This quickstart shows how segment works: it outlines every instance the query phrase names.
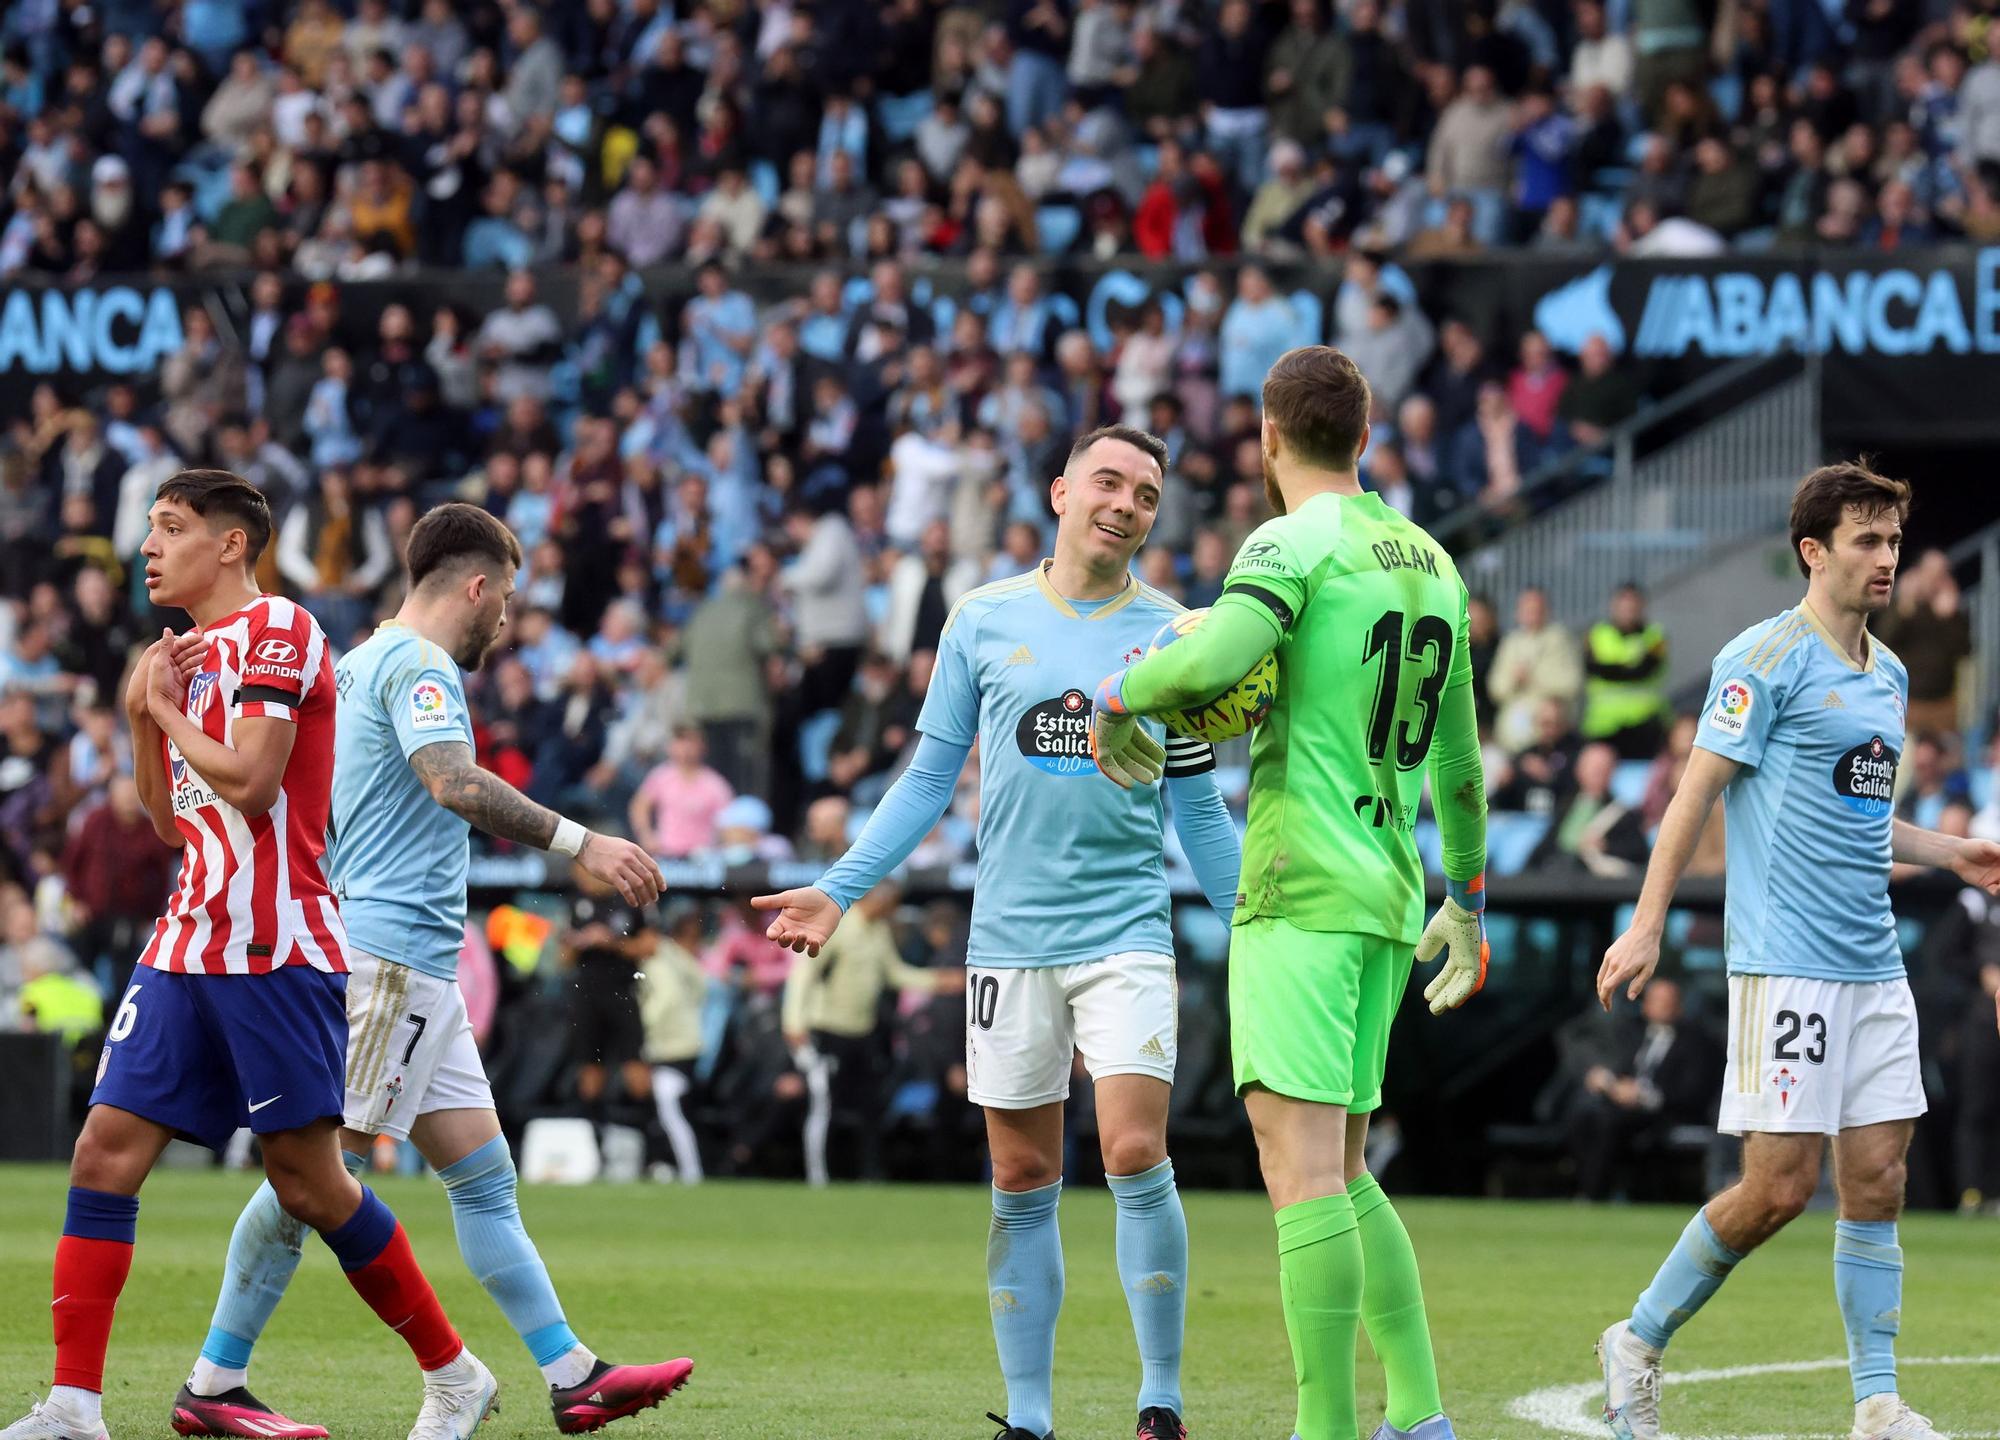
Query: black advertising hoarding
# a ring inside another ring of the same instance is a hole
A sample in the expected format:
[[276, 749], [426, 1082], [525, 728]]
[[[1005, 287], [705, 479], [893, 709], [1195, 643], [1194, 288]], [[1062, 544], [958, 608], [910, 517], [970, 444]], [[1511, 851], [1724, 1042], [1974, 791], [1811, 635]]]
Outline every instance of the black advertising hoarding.
[[[1835, 251], [1675, 260], [1546, 259], [1521, 251], [1503, 257], [1412, 265], [1409, 270], [1432, 318], [1461, 317], [1487, 336], [1496, 363], [1511, 364], [1514, 339], [1531, 325], [1572, 355], [1591, 334], [1602, 334], [1624, 360], [1646, 366], [1669, 387], [1717, 363], [1793, 348], [1823, 356], [1825, 423], [1831, 439], [1862, 443], [2000, 440], [2000, 408], [1989, 400], [2000, 377], [2000, 249], [1961, 248], [1894, 256]], [[74, 400], [112, 379], [147, 381], [182, 342], [181, 308], [196, 302], [209, 307], [227, 337], [247, 306], [243, 277], [107, 280], [74, 289], [20, 285], [0, 291], [0, 402], [22, 407], [35, 383], [53, 380]], [[1082, 325], [1106, 348], [1114, 319], [1157, 300], [1172, 327], [1182, 318], [1196, 267], [1072, 262], [1041, 267], [1063, 326]], [[445, 300], [478, 315], [500, 303], [504, 275], [493, 272], [338, 284], [343, 341], [366, 345], [382, 307], [399, 302], [411, 305], [421, 323]], [[1272, 265], [1272, 278], [1300, 311], [1303, 331], [1327, 338], [1340, 274], [1336, 266]], [[964, 288], [962, 266], [912, 267], [911, 295], [945, 328]], [[811, 268], [747, 269], [735, 282], [763, 307], [806, 295]], [[647, 299], [664, 317], [695, 291], [691, 271], [664, 268], [644, 275]], [[575, 274], [559, 267], [540, 275], [542, 297], [562, 315], [576, 313]], [[849, 279], [851, 298], [867, 298], [866, 278]], [[1229, 294], [1234, 264], [1215, 265]], [[288, 304], [302, 299], [306, 281], [289, 285]]]

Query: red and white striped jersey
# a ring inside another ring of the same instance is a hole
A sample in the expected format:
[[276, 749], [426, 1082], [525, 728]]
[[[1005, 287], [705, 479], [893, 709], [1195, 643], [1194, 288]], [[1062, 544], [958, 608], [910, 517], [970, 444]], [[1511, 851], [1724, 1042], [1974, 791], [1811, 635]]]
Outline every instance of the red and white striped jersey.
[[274, 807], [262, 816], [247, 817], [212, 791], [171, 741], [163, 740], [161, 759], [167, 770], [176, 824], [186, 842], [178, 884], [139, 963], [162, 970], [202, 974], [259, 974], [292, 964], [345, 973], [345, 931], [323, 873], [334, 753], [335, 683], [324, 634], [309, 613], [288, 599], [260, 594], [249, 605], [203, 630], [210, 642], [203, 669], [191, 679], [184, 711], [212, 738], [229, 746], [237, 719], [263, 717], [292, 721], [299, 727]]

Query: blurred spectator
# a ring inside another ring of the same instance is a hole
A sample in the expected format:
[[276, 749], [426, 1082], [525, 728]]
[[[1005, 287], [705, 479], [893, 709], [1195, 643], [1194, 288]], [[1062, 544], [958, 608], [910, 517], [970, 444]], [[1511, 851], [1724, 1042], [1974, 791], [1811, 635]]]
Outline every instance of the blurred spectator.
[[668, 748], [668, 759], [645, 777], [632, 799], [629, 820], [632, 837], [658, 856], [682, 860], [715, 847], [718, 819], [735, 795], [723, 776], [703, 763], [705, 749], [700, 730], [686, 725], [675, 732]]
[[1473, 678], [1475, 706], [1478, 724], [1482, 734], [1490, 734], [1496, 721], [1497, 710], [1491, 687], [1500, 641], [1500, 630], [1497, 614], [1491, 602], [1482, 594], [1474, 593], [1468, 599], [1468, 657]]
[[1562, 387], [1556, 413], [1577, 445], [1593, 446], [1604, 442], [1615, 427], [1634, 416], [1641, 398], [1640, 387], [1630, 372], [1617, 368], [1611, 348], [1603, 335], [1594, 333], [1586, 339], [1579, 353], [1579, 374]]
[[1373, 398], [1383, 413], [1392, 414], [1407, 396], [1430, 359], [1434, 345], [1434, 331], [1417, 306], [1406, 306], [1397, 295], [1385, 290], [1375, 296], [1368, 313], [1367, 328], [1359, 334], [1343, 338], [1342, 348], [1368, 378]]
[[[76, 951], [87, 967], [109, 966], [109, 978], [115, 978], [136, 959], [165, 899], [181, 860], [177, 851], [161, 844], [130, 775], [122, 772], [110, 780], [105, 801], [83, 815], [64, 852], [61, 869], [76, 928]], [[105, 986], [107, 993], [123, 994], [123, 982]]]
[[670, 902], [655, 938], [654, 949], [640, 961], [639, 1003], [643, 1032], [643, 1057], [651, 1070], [652, 1092], [660, 1124], [671, 1148], [674, 1178], [682, 1184], [700, 1184], [705, 1174], [698, 1138], [687, 1113], [687, 1102], [696, 1085], [697, 1064], [703, 1047], [702, 1024], [710, 983], [697, 955], [704, 924], [699, 907], [684, 901]]
[[1520, 363], [1508, 378], [1508, 399], [1516, 415], [1539, 442], [1547, 443], [1553, 436], [1562, 399], [1569, 382], [1568, 374], [1555, 361], [1553, 351], [1546, 338], [1536, 331], [1528, 331], [1520, 341]]
[[1673, 1125], [1713, 1123], [1715, 1106], [1713, 1085], [1714, 1047], [1684, 1013], [1679, 984], [1658, 977], [1647, 984], [1636, 1011], [1622, 1006], [1608, 1017], [1594, 1006], [1563, 1032], [1564, 1066], [1577, 1085], [1568, 1098], [1564, 1120], [1580, 1198], [1595, 1200], [1611, 1199], [1624, 1161], [1651, 1155]]
[[[1559, 802], [1552, 825], [1529, 859], [1528, 868], [1560, 873], [1574, 872], [1609, 878], [1635, 876], [1643, 866], [1648, 852], [1646, 833], [1638, 813], [1612, 797], [1611, 782], [1619, 759], [1615, 750], [1605, 743], [1594, 741], [1577, 752], [1567, 797]], [[1517, 763], [1517, 771], [1529, 757], [1525, 754]]]
[[891, 922], [900, 893], [894, 882], [884, 881], [856, 902], [817, 957], [797, 955], [785, 984], [781, 1014], [785, 1040], [807, 1082], [809, 1099], [804, 1139], [808, 1183], [824, 1185], [830, 1176], [829, 1135], [834, 1122], [845, 1119], [855, 1133], [853, 1173], [863, 1180], [881, 1179], [879, 1148], [884, 1047], [879, 1035], [883, 997], [895, 989], [941, 992], [964, 984], [960, 973], [919, 969], [903, 960]]
[[1910, 675], [1906, 727], [1911, 736], [1923, 731], [1956, 731], [1959, 727], [1958, 692], [1961, 666], [1972, 656], [1970, 621], [1961, 603], [1957, 582], [1942, 550], [1927, 549], [1899, 576], [1893, 605], [1872, 621], [1871, 630], [1903, 663]]
[[333, 641], [344, 646], [367, 627], [374, 595], [396, 562], [382, 511], [357, 505], [346, 470], [334, 465], [322, 471], [318, 489], [291, 510], [280, 530], [277, 543], [279, 572]]
[[681, 658], [687, 670], [702, 679], [687, 695], [686, 709], [717, 769], [732, 789], [762, 794], [767, 773], [763, 756], [772, 713], [767, 683], [767, 662], [779, 649], [775, 612], [765, 591], [769, 575], [760, 583], [755, 572], [770, 565], [767, 551], [753, 551], [747, 562], [726, 572], [716, 593], [705, 599], [689, 618], [681, 643]]
[[1509, 778], [1494, 790], [1491, 802], [1494, 808], [1553, 816], [1575, 786], [1574, 768], [1583, 743], [1575, 731], [1567, 702], [1550, 696], [1539, 701], [1534, 712], [1534, 727], [1529, 744], [1514, 754]]
[[645, 913], [626, 904], [606, 883], [577, 866], [572, 876], [576, 891], [561, 940], [562, 961], [568, 973], [572, 1054], [578, 1065], [576, 1094], [590, 1119], [600, 1127], [607, 1121], [608, 1084], [613, 1075], [620, 1081], [617, 1096], [638, 1104], [651, 1101], [651, 1071], [642, 1058], [645, 1046], [637, 989], [639, 967], [652, 957], [658, 940]]
[[1665, 721], [1671, 712], [1666, 700], [1667, 642], [1663, 629], [1647, 617], [1645, 594], [1634, 584], [1621, 585], [1612, 597], [1610, 618], [1593, 626], [1587, 637], [1585, 702], [1581, 730], [1586, 739], [1607, 741], [1621, 759], [1651, 759], [1665, 739]]
[[[1223, 396], [1259, 396], [1263, 379], [1277, 359], [1305, 339], [1298, 316], [1287, 298], [1277, 293], [1266, 272], [1256, 265], [1246, 265], [1238, 272], [1237, 293], [1224, 318], [1221, 333], [1221, 389]], [[1243, 0], [1228, 0], [1241, 6]]]

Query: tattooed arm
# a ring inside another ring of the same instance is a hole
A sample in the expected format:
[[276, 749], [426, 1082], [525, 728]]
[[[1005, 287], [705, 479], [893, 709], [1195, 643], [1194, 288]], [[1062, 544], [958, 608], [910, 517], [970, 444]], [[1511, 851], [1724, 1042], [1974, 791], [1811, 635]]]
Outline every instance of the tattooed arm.
[[[441, 741], [423, 746], [408, 757], [413, 770], [435, 800], [489, 835], [546, 850], [551, 846], [564, 817], [528, 798], [505, 780], [477, 764], [472, 749], [461, 741]], [[575, 859], [580, 868], [615, 887], [628, 902], [644, 905], [657, 897], [665, 883], [657, 865], [637, 844], [588, 831]]]

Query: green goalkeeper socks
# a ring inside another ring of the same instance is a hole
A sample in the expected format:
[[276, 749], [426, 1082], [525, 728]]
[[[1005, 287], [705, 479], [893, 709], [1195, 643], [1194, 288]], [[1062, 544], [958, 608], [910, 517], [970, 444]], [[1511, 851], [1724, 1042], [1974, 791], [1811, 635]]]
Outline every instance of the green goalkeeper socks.
[[1353, 1205], [1366, 1270], [1361, 1312], [1367, 1335], [1383, 1367], [1387, 1383], [1386, 1419], [1399, 1430], [1411, 1430], [1424, 1420], [1443, 1413], [1439, 1385], [1416, 1256], [1406, 1229], [1374, 1176], [1365, 1173], [1349, 1185], [1347, 1194]]
[[1352, 1440], [1356, 1433], [1355, 1352], [1364, 1277], [1362, 1246], [1352, 1201], [1344, 1192], [1287, 1206], [1276, 1213], [1283, 1310], [1293, 1353], [1298, 1392], [1298, 1440]]

